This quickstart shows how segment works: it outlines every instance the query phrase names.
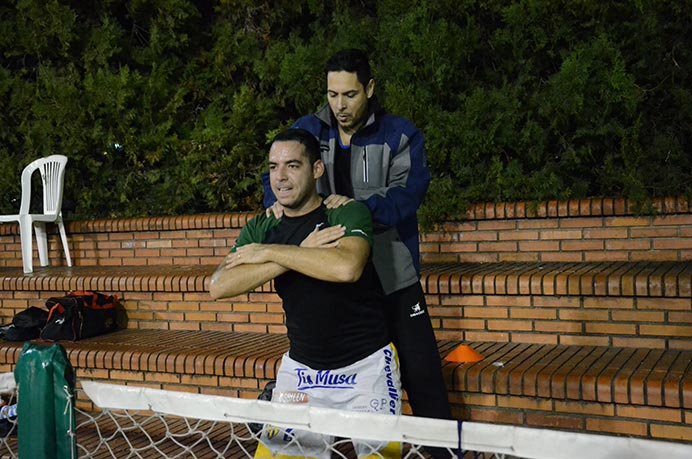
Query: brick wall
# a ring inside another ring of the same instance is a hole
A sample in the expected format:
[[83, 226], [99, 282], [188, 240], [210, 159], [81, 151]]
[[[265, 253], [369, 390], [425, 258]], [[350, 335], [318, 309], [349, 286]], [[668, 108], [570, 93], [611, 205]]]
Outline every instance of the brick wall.
[[[465, 221], [447, 223], [420, 238], [426, 275], [423, 282], [438, 338], [456, 340], [692, 349], [692, 296], [689, 291], [689, 269], [673, 276], [669, 267], [660, 272], [643, 271], [637, 263], [666, 261], [676, 263], [676, 273], [692, 259], [692, 212], [685, 202], [665, 199], [656, 204], [660, 215], [641, 217], [630, 211], [625, 200], [597, 200], [545, 203], [535, 208], [521, 203], [477, 206], [470, 210]], [[254, 292], [222, 301], [212, 301], [208, 295], [208, 277], [232, 245], [241, 228], [255, 214], [239, 213], [174, 217], [100, 220], [69, 223], [68, 236], [75, 267], [69, 270], [57, 267], [63, 264], [61, 246], [55, 234], [50, 235], [51, 265], [59, 271], [36, 271], [31, 277], [21, 274], [20, 244], [15, 225], [0, 225], [0, 272], [3, 276], [0, 291], [0, 317], [4, 323], [17, 312], [73, 289], [85, 287], [120, 294], [128, 313], [128, 328], [243, 331], [267, 333], [285, 333], [284, 320], [280, 300], [268, 283]], [[562, 270], [539, 274], [535, 266]], [[661, 291], [670, 276], [673, 287]], [[444, 266], [440, 275], [429, 267]], [[616, 262], [632, 263], [620, 269]], [[571, 265], [549, 268], [557, 262]], [[609, 270], [605, 281], [598, 276]], [[586, 276], [594, 266], [596, 274]], [[644, 284], [643, 293], [635, 285]]]
[[686, 201], [669, 199], [654, 202], [658, 216], [637, 216], [626, 200], [599, 199], [562, 202], [545, 202], [532, 207], [529, 203], [494, 204], [480, 205], [468, 210], [465, 221], [444, 223], [438, 230], [421, 235], [422, 263], [447, 262], [585, 262], [610, 261], [692, 261], [692, 210]]
[[[669, 199], [657, 201], [654, 206], [659, 214], [654, 216], [637, 216], [626, 200], [599, 199], [561, 202], [527, 203], [507, 203], [478, 205], [469, 210], [464, 221], [445, 223], [435, 230], [421, 234], [422, 263], [540, 261], [544, 262], [625, 261], [692, 261], [692, 209], [686, 201]], [[76, 266], [116, 266], [202, 264], [217, 264], [228, 251], [241, 228], [254, 213], [236, 213], [174, 217], [161, 217], [70, 222], [67, 228], [73, 261]], [[2, 224], [0, 229], [0, 267], [20, 267], [21, 263], [19, 234], [17, 224]], [[50, 238], [51, 265], [60, 265], [64, 262], [60, 243], [53, 232]]]
[[[228, 251], [245, 222], [255, 214], [249, 213], [224, 214], [83, 221], [71, 222], [67, 224], [68, 241], [74, 266], [141, 266], [193, 264], [217, 264]], [[18, 226], [14, 224], [0, 225], [0, 266], [21, 267], [21, 249]], [[64, 255], [57, 235], [54, 230], [49, 236], [49, 253], [51, 266], [64, 265]], [[38, 258], [34, 247], [34, 266], [38, 266]]]

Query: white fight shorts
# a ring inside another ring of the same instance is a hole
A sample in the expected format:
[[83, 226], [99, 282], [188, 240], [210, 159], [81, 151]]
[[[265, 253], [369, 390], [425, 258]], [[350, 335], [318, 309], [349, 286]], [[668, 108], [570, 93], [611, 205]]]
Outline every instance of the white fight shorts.
[[[330, 370], [315, 370], [290, 358], [287, 353], [283, 357], [271, 401], [294, 400], [300, 401], [301, 397], [296, 397], [296, 393], [307, 394], [307, 403], [311, 406], [340, 409], [350, 411], [400, 415], [402, 393], [397, 355], [394, 347], [390, 344], [361, 360], [346, 367]], [[331, 457], [332, 437], [293, 429], [282, 429], [267, 425], [263, 430], [254, 459], [307, 457], [319, 459]], [[399, 458], [401, 454], [401, 445], [397, 442], [368, 442], [352, 439], [355, 450], [359, 458], [381, 457], [388, 458]]]

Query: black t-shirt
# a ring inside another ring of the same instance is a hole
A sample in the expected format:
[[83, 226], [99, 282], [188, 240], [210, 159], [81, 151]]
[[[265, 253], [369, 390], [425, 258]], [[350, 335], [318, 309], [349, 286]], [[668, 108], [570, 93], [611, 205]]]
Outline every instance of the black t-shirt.
[[339, 142], [335, 153], [334, 166], [335, 194], [346, 196], [353, 198], [354, 194], [351, 176], [351, 146], [345, 147]]
[[[289, 354], [293, 359], [316, 369], [331, 369], [343, 367], [362, 359], [386, 345], [389, 341], [384, 315], [384, 298], [371, 261], [368, 261], [360, 279], [354, 283], [337, 283], [318, 280], [293, 271], [282, 274], [274, 280], [275, 287], [283, 302], [286, 318], [288, 336], [291, 344]], [[299, 245], [316, 226], [324, 227], [342, 224], [346, 227], [346, 236], [360, 236], [371, 242], [372, 224], [368, 209], [361, 203], [353, 202], [336, 209], [328, 210], [323, 206], [304, 216], [293, 218], [284, 216], [278, 221], [261, 213], [247, 224], [238, 239], [237, 246], [252, 242]]]

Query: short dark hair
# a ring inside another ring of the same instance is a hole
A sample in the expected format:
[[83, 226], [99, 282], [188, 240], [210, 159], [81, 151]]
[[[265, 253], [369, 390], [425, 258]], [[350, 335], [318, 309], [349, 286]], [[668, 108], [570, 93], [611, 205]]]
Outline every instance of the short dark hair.
[[304, 129], [296, 128], [291, 128], [277, 134], [272, 141], [272, 144], [276, 142], [296, 141], [297, 142], [304, 146], [306, 154], [311, 164], [314, 164], [317, 160], [321, 159], [320, 152], [320, 145], [317, 139], [311, 133]]
[[345, 71], [351, 73], [356, 73], [358, 80], [365, 88], [372, 78], [372, 73], [368, 58], [366, 54], [361, 50], [352, 48], [340, 51], [333, 55], [327, 62], [325, 67], [326, 73], [332, 72]]

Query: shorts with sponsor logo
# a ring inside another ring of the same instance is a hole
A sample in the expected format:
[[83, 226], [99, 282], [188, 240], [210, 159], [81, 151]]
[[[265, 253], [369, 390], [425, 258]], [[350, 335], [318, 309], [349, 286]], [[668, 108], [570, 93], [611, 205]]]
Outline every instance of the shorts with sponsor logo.
[[[400, 415], [401, 411], [401, 399], [402, 393], [397, 356], [394, 347], [390, 344], [361, 360], [343, 368], [328, 370], [315, 370], [290, 358], [287, 353], [283, 357], [277, 378], [272, 400], [286, 399], [285, 393], [289, 392], [307, 394], [307, 403], [312, 406], [340, 409], [350, 411]], [[284, 458], [295, 457], [329, 458], [331, 454], [329, 447], [333, 441], [332, 437], [291, 429], [279, 429], [266, 425], [254, 458], [280, 457]], [[400, 443], [362, 441], [352, 439], [358, 457], [400, 457]]]

